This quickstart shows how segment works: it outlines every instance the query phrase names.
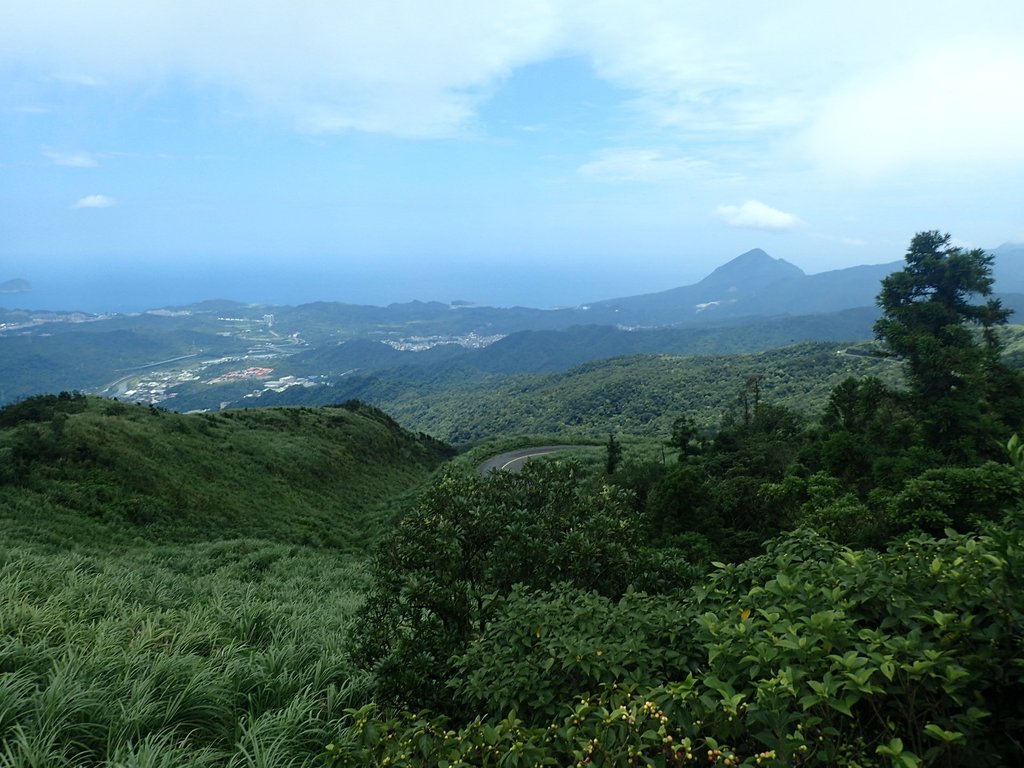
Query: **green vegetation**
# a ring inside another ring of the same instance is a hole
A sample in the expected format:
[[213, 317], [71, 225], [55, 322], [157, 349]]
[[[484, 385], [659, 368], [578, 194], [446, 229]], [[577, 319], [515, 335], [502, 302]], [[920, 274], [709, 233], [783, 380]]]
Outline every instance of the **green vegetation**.
[[[690, 415], [701, 427], [713, 428], [747, 378], [759, 376], [765, 396], [805, 414], [815, 414], [825, 403], [832, 388], [847, 376], [875, 375], [892, 384], [900, 380], [899, 368], [893, 361], [873, 354], [871, 345], [854, 347], [823, 343], [809, 343], [761, 353], [734, 355], [680, 356], [667, 355], [622, 357], [588, 363], [562, 373], [502, 377], [454, 367], [426, 372], [416, 368], [401, 368], [381, 376], [348, 376], [330, 390], [333, 396], [352, 397], [384, 409], [404, 424], [458, 445], [500, 436], [524, 434], [559, 434], [598, 440], [605, 438], [609, 429], [628, 435], [662, 438], [682, 412]], [[263, 397], [261, 403], [292, 402], [306, 398], [312, 403], [325, 395], [316, 389], [300, 393]]]
[[652, 572], [655, 563], [643, 553], [643, 531], [624, 494], [607, 488], [597, 494], [589, 492], [569, 465], [540, 463], [528, 465], [520, 474], [500, 473], [486, 480], [473, 475], [444, 477], [402, 522], [372, 564], [373, 584], [356, 626], [356, 660], [375, 671], [382, 697], [401, 703], [416, 702], [438, 706], [447, 699], [442, 682], [448, 677], [447, 659], [464, 648], [471, 636], [488, 625], [502, 598], [516, 586], [543, 588], [555, 582], [619, 597], [630, 584], [659, 582]]
[[516, 591], [505, 603], [501, 613], [457, 661], [452, 694], [471, 703], [477, 716], [463, 722], [426, 712], [388, 714], [373, 704], [351, 709], [349, 726], [331, 746], [331, 755], [342, 765], [441, 765], [854, 766], [1019, 765], [1024, 673], [1018, 660], [1024, 619], [1024, 540], [1019, 530], [996, 530], [990, 535], [910, 539], [882, 553], [847, 550], [807, 532], [788, 535], [772, 545], [767, 553], [738, 566], [722, 566], [687, 596], [626, 594], [618, 600], [563, 588], [547, 592]]
[[[427, 501], [383, 551], [445, 552], [438, 561], [391, 559], [374, 570], [371, 594], [390, 595], [390, 611], [368, 601], [355, 628], [360, 663], [373, 673], [375, 701], [350, 710], [349, 726], [328, 749], [333, 760], [344, 765], [824, 765], [967, 765], [1020, 763], [1024, 750], [1014, 737], [1024, 723], [1024, 672], [1017, 657], [1024, 635], [1022, 496], [1024, 465], [1019, 440], [1009, 440], [1012, 465], [991, 461], [991, 449], [1024, 424], [1024, 410], [1013, 396], [985, 399], [984, 439], [965, 443], [955, 421], [936, 431], [933, 421], [960, 396], [954, 388], [925, 391], [912, 359], [906, 392], [875, 378], [847, 378], [834, 385], [819, 418], [809, 424], [794, 410], [771, 400], [761, 375], [748, 376], [735, 391], [716, 431], [708, 433], [691, 413], [676, 414], [665, 433], [679, 457], [675, 465], [621, 463], [605, 482], [595, 472], [586, 505], [607, 545], [618, 546], [621, 530], [631, 533], [626, 566], [600, 568], [605, 579], [586, 584], [592, 559], [563, 554], [557, 575], [545, 575], [547, 559], [522, 543], [541, 538], [557, 547], [558, 535], [538, 536], [523, 522], [546, 519], [543, 501], [511, 516], [487, 492], [495, 486], [476, 478]], [[923, 343], [940, 360], [957, 360], [981, 391], [1014, 392], [1020, 377], [1000, 364], [987, 324], [965, 303]], [[450, 630], [440, 647], [414, 640], [437, 632], [405, 633], [404, 641], [428, 657], [395, 665], [380, 664], [397, 645], [380, 627], [396, 627], [401, 612]], [[450, 568], [497, 551], [508, 572], [537, 563], [540, 585], [530, 572], [501, 583], [485, 580], [451, 591]], [[916, 291], [899, 313], [887, 309], [879, 334], [886, 339], [895, 317], [931, 316], [934, 291]], [[486, 508], [489, 535], [455, 529], [448, 520], [477, 517]], [[959, 274], [959, 252], [953, 248], [935, 257], [934, 269]], [[524, 474], [525, 496], [541, 496], [553, 476]], [[611, 520], [599, 519], [609, 499], [621, 499]], [[916, 270], [917, 237], [908, 256], [907, 276]], [[567, 517], [573, 530], [591, 531], [590, 523]], [[701, 580], [693, 569], [703, 563], [714, 571]], [[452, 609], [463, 623], [443, 618]]]
[[282, 766], [311, 764], [341, 724], [342, 709], [362, 701], [362, 681], [345, 658], [342, 641], [364, 577], [359, 568], [330, 553], [281, 544], [241, 540], [170, 546], [147, 546], [88, 554], [38, 552], [4, 535], [0, 561], [0, 765], [57, 768], [90, 765], [131, 766]]
[[345, 650], [348, 624], [368, 580], [360, 558], [407, 499], [416, 496], [449, 451], [436, 441], [404, 431], [383, 413], [357, 403], [315, 411], [294, 409], [189, 416], [64, 393], [30, 398], [0, 412], [0, 766], [279, 766], [312, 764], [342, 723], [343, 708], [364, 701], [365, 676], [353, 669]]
[[[927, 440], [943, 447], [951, 458], [970, 460], [980, 454], [991, 454], [990, 434], [1004, 428], [1006, 412], [1021, 411], [1024, 395], [1019, 377], [1009, 371], [1001, 359], [1002, 346], [995, 327], [1006, 324], [1010, 312], [1002, 307], [1000, 300], [991, 298], [993, 257], [978, 249], [967, 252], [950, 245], [950, 236], [934, 231], [916, 234], [907, 255], [907, 267], [884, 280], [878, 302], [886, 314], [875, 325], [876, 335], [907, 363], [909, 404], [916, 410]], [[976, 297], [987, 297], [984, 304], [969, 303]]]
[[54, 542], [82, 541], [86, 529], [90, 538], [115, 540], [120, 543], [188, 541], [243, 537], [359, 551], [397, 511], [392, 507], [403, 494], [415, 492], [450, 451], [426, 436], [412, 436], [381, 412], [354, 402], [335, 408], [234, 411], [209, 415], [190, 415], [66, 394], [31, 398], [0, 412], [0, 521], [20, 537]]
[[[593, 451], [531, 463], [521, 473], [478, 474], [482, 445], [435, 474], [450, 449], [360, 402], [187, 416], [67, 393], [29, 398], [0, 412], [0, 766], [569, 766], [1011, 766], [1024, 762], [1024, 472], [1022, 379], [1000, 357], [1020, 340], [995, 333], [1005, 316], [998, 304], [973, 305], [992, 285], [984, 255], [962, 252], [934, 231], [914, 238], [905, 269], [882, 286], [881, 354], [837, 354], [834, 347], [809, 345], [742, 358], [630, 358], [590, 364], [565, 376], [518, 380], [505, 411], [483, 395], [460, 406], [472, 434], [496, 434], [523, 419], [543, 431], [561, 403], [577, 440], [589, 435]], [[475, 403], [493, 404], [489, 433]], [[809, 371], [830, 373], [808, 388]]]

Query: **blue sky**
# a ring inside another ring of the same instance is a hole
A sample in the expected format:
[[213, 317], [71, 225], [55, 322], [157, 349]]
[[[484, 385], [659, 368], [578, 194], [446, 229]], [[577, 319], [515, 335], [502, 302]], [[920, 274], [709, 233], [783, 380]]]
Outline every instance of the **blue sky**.
[[564, 304], [689, 284], [742, 251], [758, 246], [811, 272], [899, 259], [915, 230], [940, 228], [966, 245], [988, 247], [1024, 239], [1024, 2], [960, 2], [762, 3], [517, 0], [513, 2], [267, 2], [263, 0], [97, 0], [81, 2], [6, 0], [0, 8], [0, 279], [75, 275], [83, 283], [117, 273], [203, 281], [213, 294], [244, 271], [251, 300], [274, 300], [273, 288], [292, 283], [291, 298], [363, 301], [470, 298], [502, 304]]

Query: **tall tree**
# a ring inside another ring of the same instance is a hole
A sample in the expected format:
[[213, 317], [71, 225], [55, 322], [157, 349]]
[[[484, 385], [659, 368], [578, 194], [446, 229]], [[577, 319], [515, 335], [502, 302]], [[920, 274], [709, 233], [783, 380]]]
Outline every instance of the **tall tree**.
[[615, 439], [614, 435], [610, 433], [606, 447], [606, 473], [610, 475], [614, 474], [621, 461], [623, 451], [620, 443]]
[[911, 402], [921, 418], [925, 439], [948, 455], [969, 460], [988, 453], [987, 443], [994, 440], [1007, 421], [1016, 421], [1017, 413], [1007, 413], [1008, 391], [1019, 390], [1018, 376], [1007, 370], [1000, 360], [1001, 346], [995, 328], [1006, 323], [1009, 313], [992, 295], [992, 256], [979, 249], [967, 250], [951, 245], [950, 235], [935, 230], [916, 233], [907, 252], [905, 268], [883, 280], [878, 302], [885, 315], [875, 323], [875, 335], [906, 362]]

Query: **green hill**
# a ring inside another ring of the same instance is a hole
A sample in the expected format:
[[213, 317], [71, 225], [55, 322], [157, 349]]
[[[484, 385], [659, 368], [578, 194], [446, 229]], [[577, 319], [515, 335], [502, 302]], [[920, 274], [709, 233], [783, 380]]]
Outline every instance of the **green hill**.
[[762, 391], [767, 400], [816, 416], [825, 403], [831, 388], [848, 376], [877, 376], [893, 382], [900, 376], [896, 362], [868, 354], [870, 346], [850, 347], [827, 343], [809, 343], [758, 353], [726, 355], [640, 355], [589, 362], [564, 372], [510, 376], [502, 376], [462, 367], [440, 368], [401, 367], [374, 375], [353, 375], [336, 381], [333, 387], [263, 396], [260, 403], [285, 404], [304, 397], [309, 405], [324, 397], [356, 398], [384, 409], [405, 425], [455, 443], [522, 434], [569, 434], [588, 437], [605, 437], [609, 431], [638, 436], [667, 437], [676, 418], [685, 413], [702, 426], [714, 427], [749, 378], [760, 377]]
[[362, 560], [392, 520], [419, 493], [451, 450], [435, 440], [408, 432], [382, 412], [355, 402], [321, 409], [287, 408], [195, 416], [66, 393], [33, 397], [0, 410], [0, 765], [75, 768], [82, 766], [312, 766], [341, 725], [344, 707], [363, 701], [365, 680], [346, 660], [347, 626], [367, 580]]
[[449, 452], [442, 443], [407, 432], [385, 414], [358, 403], [314, 410], [304, 408], [236, 411], [212, 415], [188, 415], [68, 394], [36, 397], [0, 410], [0, 523], [7, 535], [64, 545], [69, 541], [182, 542], [246, 537], [286, 543], [348, 548], [363, 546], [399, 497], [420, 487]]

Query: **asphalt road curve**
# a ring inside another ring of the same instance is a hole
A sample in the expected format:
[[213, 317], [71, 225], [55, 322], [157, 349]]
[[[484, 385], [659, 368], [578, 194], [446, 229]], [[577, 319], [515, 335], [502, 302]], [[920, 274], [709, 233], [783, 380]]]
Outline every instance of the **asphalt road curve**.
[[550, 446], [536, 446], [500, 454], [489, 459], [480, 465], [478, 470], [481, 475], [485, 476], [494, 470], [519, 471], [527, 461], [534, 457], [552, 453], [574, 451], [599, 448], [601, 446], [585, 445], [552, 445]]

